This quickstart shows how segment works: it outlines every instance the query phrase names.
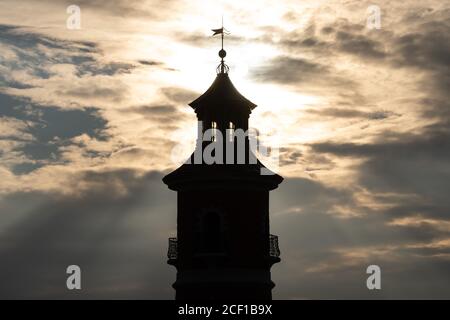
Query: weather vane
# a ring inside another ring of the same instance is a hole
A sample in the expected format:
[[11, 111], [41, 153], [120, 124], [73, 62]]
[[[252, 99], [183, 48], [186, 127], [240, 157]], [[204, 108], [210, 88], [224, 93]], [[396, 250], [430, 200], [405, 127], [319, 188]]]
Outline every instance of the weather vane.
[[224, 49], [224, 36], [225, 34], [230, 35], [229, 31], [224, 28], [223, 23], [223, 15], [222, 17], [222, 27], [218, 29], [212, 29], [213, 33], [214, 32], [213, 36], [215, 36], [219, 34], [221, 34], [221, 42], [222, 46], [220, 51], [219, 52], [219, 57], [221, 58], [221, 62], [217, 68], [217, 73], [226, 73], [229, 71], [229, 67], [225, 64], [224, 59], [226, 56], [226, 52]]

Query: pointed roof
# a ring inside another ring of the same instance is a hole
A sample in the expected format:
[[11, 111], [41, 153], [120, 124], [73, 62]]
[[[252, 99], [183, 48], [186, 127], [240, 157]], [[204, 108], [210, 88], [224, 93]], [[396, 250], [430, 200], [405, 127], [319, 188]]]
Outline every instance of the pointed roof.
[[253, 103], [242, 95], [238, 91], [234, 86], [229, 77], [227, 73], [218, 73], [215, 80], [207, 91], [195, 100], [189, 104], [196, 112], [201, 108], [205, 106], [225, 105], [236, 106], [240, 106], [247, 107], [251, 110], [255, 108], [257, 105]]

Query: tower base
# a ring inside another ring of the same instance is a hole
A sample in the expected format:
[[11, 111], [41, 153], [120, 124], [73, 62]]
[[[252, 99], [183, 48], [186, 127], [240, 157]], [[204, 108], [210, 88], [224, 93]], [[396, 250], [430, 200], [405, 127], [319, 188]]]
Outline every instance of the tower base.
[[231, 300], [235, 299], [244, 300], [272, 300], [272, 289], [275, 285], [271, 280], [271, 275], [270, 271], [258, 269], [228, 269], [187, 270], [177, 272], [177, 279], [173, 286], [176, 291], [176, 300]]

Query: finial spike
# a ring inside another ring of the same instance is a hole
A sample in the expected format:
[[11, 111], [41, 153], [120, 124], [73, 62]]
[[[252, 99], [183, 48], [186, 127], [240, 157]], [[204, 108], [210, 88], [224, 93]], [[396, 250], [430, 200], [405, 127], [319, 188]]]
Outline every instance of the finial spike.
[[229, 67], [225, 64], [224, 59], [226, 56], [226, 52], [224, 49], [224, 36], [226, 32], [223, 23], [223, 14], [222, 16], [222, 27], [219, 29], [212, 29], [213, 33], [214, 32], [213, 36], [220, 34], [221, 36], [221, 49], [219, 52], [219, 57], [221, 58], [221, 62], [217, 69], [217, 73], [227, 73], [229, 69]]

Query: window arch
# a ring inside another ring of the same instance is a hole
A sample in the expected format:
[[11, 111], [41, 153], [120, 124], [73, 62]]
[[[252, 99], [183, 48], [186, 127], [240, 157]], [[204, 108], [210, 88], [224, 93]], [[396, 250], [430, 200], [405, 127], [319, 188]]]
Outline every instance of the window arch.
[[211, 135], [211, 141], [216, 141], [217, 139], [217, 123], [214, 121], [212, 121], [211, 124], [211, 130], [212, 128]]

